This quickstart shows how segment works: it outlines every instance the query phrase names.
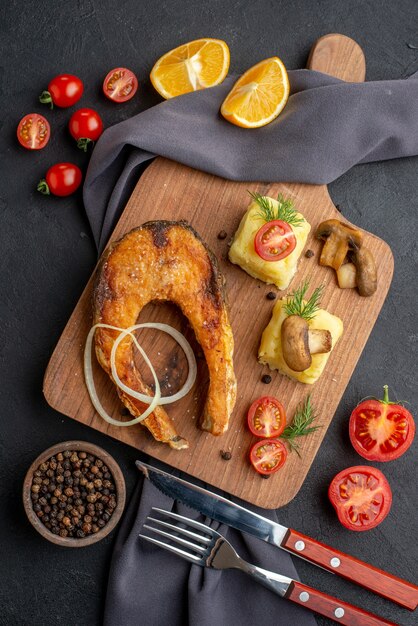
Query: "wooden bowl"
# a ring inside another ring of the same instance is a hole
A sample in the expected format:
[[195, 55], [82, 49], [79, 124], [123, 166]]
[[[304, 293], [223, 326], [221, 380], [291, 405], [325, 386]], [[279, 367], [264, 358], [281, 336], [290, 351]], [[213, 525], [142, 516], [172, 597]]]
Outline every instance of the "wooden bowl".
[[[109, 534], [116, 526], [123, 512], [125, 504], [126, 494], [125, 482], [123, 474], [119, 466], [112, 456], [103, 449], [93, 444], [82, 441], [66, 441], [55, 445], [49, 448], [36, 458], [29, 468], [24, 480], [23, 487], [23, 503], [28, 519], [36, 530], [45, 538], [55, 544], [67, 547], [82, 547], [90, 545], [99, 541]], [[33, 508], [31, 497], [31, 487], [34, 473], [38, 468], [41, 463], [60, 452], [64, 452], [66, 450], [72, 450], [86, 452], [100, 458], [107, 465], [115, 483], [117, 500], [117, 505], [107, 524], [96, 533], [83, 538], [61, 537], [52, 533], [42, 522], [37, 516]]]

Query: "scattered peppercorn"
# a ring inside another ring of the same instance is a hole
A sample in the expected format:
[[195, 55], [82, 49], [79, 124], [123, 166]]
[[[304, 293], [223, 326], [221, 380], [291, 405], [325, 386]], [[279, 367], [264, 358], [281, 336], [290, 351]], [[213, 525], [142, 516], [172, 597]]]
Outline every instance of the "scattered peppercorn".
[[266, 298], [269, 300], [275, 300], [276, 298], [276, 294], [273, 292], [271, 291], [267, 293]]
[[227, 235], [227, 232], [225, 230], [222, 230], [218, 233], [217, 237], [219, 240], [223, 240], [226, 239]]
[[99, 459], [85, 452], [65, 450], [45, 461], [35, 471], [30, 489], [33, 510], [42, 523], [53, 533], [61, 537], [80, 538], [99, 532], [109, 521], [117, 505], [114, 479], [107, 466]]
[[308, 258], [312, 258], [315, 254], [313, 250], [309, 249], [305, 252], [305, 257]]
[[262, 376], [261, 381], [265, 384], [270, 384], [272, 380], [272, 377], [270, 375], [266, 374]]
[[[221, 455], [222, 459], [227, 461], [231, 459], [232, 458], [232, 454], [228, 451], [221, 450]], [[109, 504], [110, 506], [110, 503]]]
[[262, 474], [260, 474], [261, 478], [265, 479], [269, 479], [270, 477], [270, 475]]

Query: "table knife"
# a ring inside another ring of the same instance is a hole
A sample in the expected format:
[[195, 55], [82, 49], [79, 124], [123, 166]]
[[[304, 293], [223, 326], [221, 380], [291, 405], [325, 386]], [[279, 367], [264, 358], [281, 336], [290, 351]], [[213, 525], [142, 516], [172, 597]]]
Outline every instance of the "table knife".
[[418, 586], [397, 577], [291, 529], [272, 521], [204, 488], [198, 486], [140, 461], [136, 461], [136, 466], [160, 491], [172, 498], [180, 501], [184, 504], [215, 520], [257, 537], [262, 540], [272, 544], [363, 587], [413, 611], [418, 603]]

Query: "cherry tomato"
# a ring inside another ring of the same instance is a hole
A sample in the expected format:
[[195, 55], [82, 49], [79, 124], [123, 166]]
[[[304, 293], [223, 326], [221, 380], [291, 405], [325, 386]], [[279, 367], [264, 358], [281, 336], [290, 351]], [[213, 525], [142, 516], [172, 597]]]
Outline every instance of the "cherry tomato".
[[24, 147], [31, 150], [36, 150], [43, 149], [47, 144], [50, 138], [50, 126], [46, 118], [41, 115], [34, 113], [30, 113], [23, 117], [19, 123], [17, 130], [17, 137], [20, 144]]
[[47, 91], [43, 91], [39, 98], [40, 102], [44, 104], [50, 104], [51, 109], [55, 105], [61, 108], [66, 108], [72, 106], [79, 101], [83, 93], [84, 89], [82, 81], [76, 76], [68, 74], [62, 74], [53, 78], [49, 83]]
[[328, 495], [337, 513], [339, 520], [343, 526], [350, 530], [357, 531], [365, 531], [374, 528], [384, 520], [390, 511], [392, 500], [392, 494], [390, 486], [382, 472], [375, 468], [367, 466], [353, 466], [342, 471], [336, 475], [329, 486]]
[[123, 103], [133, 98], [138, 88], [138, 80], [133, 72], [126, 68], [115, 68], [108, 73], [103, 83], [103, 91], [105, 96], [111, 100], [118, 103]]
[[287, 257], [296, 247], [296, 237], [291, 227], [287, 222], [280, 220], [274, 220], [266, 223], [260, 228], [256, 234], [254, 243], [256, 252], [263, 260], [270, 261], [278, 261]]
[[92, 109], [88, 108], [83, 108], [76, 111], [71, 117], [69, 123], [69, 129], [72, 136], [77, 142], [77, 146], [85, 151], [86, 151], [89, 144], [97, 140], [103, 132], [103, 123], [98, 113]]
[[260, 441], [257, 441], [250, 450], [250, 460], [255, 470], [262, 475], [269, 475], [274, 473], [282, 467], [286, 460], [287, 456], [287, 450], [283, 443], [275, 439], [264, 439]]
[[349, 428], [349, 435], [352, 444], [357, 453], [368, 460], [385, 462], [396, 459], [403, 455], [411, 445], [415, 434], [415, 425], [414, 420], [410, 412], [400, 405], [389, 402], [387, 385], [384, 385], [384, 397], [381, 401], [374, 399], [367, 400], [361, 403], [355, 408], [350, 417]]
[[285, 410], [281, 403], [276, 398], [269, 396], [264, 396], [254, 401], [250, 407], [247, 418], [250, 431], [257, 437], [267, 438], [278, 437], [284, 430], [286, 422], [286, 417]]
[[80, 185], [82, 180], [82, 173], [78, 166], [71, 163], [57, 163], [47, 170], [46, 180], [41, 180], [38, 185], [37, 190], [46, 195], [52, 194], [58, 196], [66, 196], [70, 195], [76, 191]]

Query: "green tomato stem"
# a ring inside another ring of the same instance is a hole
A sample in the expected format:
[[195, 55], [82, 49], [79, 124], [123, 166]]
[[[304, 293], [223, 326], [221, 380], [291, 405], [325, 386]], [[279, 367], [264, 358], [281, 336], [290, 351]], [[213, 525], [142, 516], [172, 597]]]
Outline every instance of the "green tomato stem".
[[384, 391], [384, 394], [382, 402], [386, 404], [389, 404], [388, 386], [389, 385], [384, 385], [383, 387]]
[[39, 97], [39, 101], [43, 104], [50, 104], [50, 108], [53, 109], [54, 106], [53, 103], [52, 97], [49, 91], [43, 91]]
[[50, 193], [51, 193], [48, 185], [45, 179], [41, 179], [38, 184], [37, 187], [37, 191], [43, 194], [44, 195], [50, 195]]
[[87, 138], [79, 138], [77, 142], [77, 147], [85, 152], [87, 152], [88, 147], [90, 144], [94, 144], [94, 143], [91, 139]]

